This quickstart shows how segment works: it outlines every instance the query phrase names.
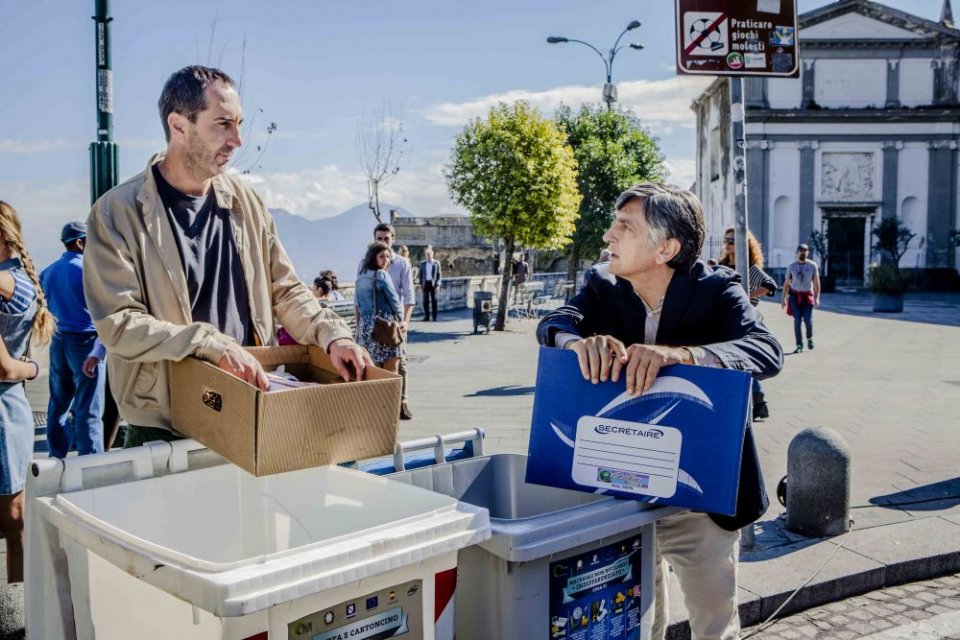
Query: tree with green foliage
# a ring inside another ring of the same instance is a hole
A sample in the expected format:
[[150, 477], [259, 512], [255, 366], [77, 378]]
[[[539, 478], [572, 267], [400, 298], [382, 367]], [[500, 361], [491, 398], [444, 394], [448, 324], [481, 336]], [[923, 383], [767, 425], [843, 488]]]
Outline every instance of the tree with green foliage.
[[[501, 103], [491, 109], [485, 119], [472, 120], [456, 138], [450, 162], [445, 169], [447, 183], [454, 200], [470, 212], [474, 231], [483, 236], [502, 239], [508, 262], [517, 245], [531, 248], [554, 249], [568, 245], [577, 217], [581, 198], [576, 183], [576, 161], [564, 134], [553, 124], [525, 101], [509, 104]], [[505, 324], [511, 274], [511, 269], [504, 267], [495, 330], [502, 331]]]
[[568, 279], [574, 281], [581, 256], [596, 256], [605, 245], [601, 237], [613, 221], [613, 210], [617, 197], [627, 188], [640, 182], [662, 182], [665, 172], [662, 154], [655, 139], [642, 127], [639, 119], [630, 111], [595, 106], [583, 105], [578, 112], [564, 105], [555, 113], [555, 120], [573, 149], [578, 166], [578, 187], [582, 197], [579, 216], [571, 245]]

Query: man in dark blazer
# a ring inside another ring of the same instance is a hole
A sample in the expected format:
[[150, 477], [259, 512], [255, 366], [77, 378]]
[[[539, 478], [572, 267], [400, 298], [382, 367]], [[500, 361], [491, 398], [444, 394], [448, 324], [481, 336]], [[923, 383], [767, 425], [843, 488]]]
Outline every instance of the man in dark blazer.
[[[638, 395], [651, 387], [661, 367], [678, 363], [739, 369], [761, 380], [778, 374], [783, 364], [783, 348], [762, 322], [735, 272], [709, 267], [698, 260], [705, 233], [701, 204], [689, 191], [645, 183], [628, 189], [617, 199], [615, 220], [604, 236], [611, 252], [609, 265], [592, 272], [584, 289], [567, 304], [543, 318], [536, 332], [540, 344], [576, 351], [583, 377], [596, 384], [625, 376], [627, 391]], [[657, 526], [658, 558], [653, 639], [665, 638], [667, 609], [663, 561], [671, 562], [683, 592], [694, 640], [737, 638], [740, 629], [736, 593], [739, 528], [762, 516], [768, 503], [752, 433], [749, 427], [744, 441], [736, 516], [727, 516], [689, 511], [663, 519]]]
[[442, 273], [441, 266], [439, 261], [434, 260], [434, 252], [432, 247], [428, 246], [425, 251], [425, 260], [419, 263], [419, 284], [421, 284], [424, 314], [424, 320], [428, 322], [431, 318], [431, 310], [433, 322], [437, 320], [437, 302], [436, 295], [440, 287], [442, 278]]

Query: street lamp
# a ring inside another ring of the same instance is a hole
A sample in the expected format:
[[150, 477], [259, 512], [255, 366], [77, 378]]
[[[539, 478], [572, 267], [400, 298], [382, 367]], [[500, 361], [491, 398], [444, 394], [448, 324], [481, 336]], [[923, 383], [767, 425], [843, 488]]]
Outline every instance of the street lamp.
[[608, 109], [612, 109], [612, 104], [617, 101], [618, 95], [616, 87], [612, 82], [612, 71], [614, 60], [618, 52], [626, 47], [637, 50], [643, 50], [643, 45], [639, 43], [633, 43], [620, 45], [621, 38], [628, 32], [640, 27], [642, 23], [633, 19], [618, 36], [613, 46], [608, 51], [606, 56], [596, 47], [585, 41], [558, 36], [551, 36], [547, 38], [547, 43], [551, 44], [566, 43], [570, 42], [582, 44], [588, 47], [600, 56], [604, 64], [606, 73], [606, 82], [603, 88], [603, 100], [606, 104]]

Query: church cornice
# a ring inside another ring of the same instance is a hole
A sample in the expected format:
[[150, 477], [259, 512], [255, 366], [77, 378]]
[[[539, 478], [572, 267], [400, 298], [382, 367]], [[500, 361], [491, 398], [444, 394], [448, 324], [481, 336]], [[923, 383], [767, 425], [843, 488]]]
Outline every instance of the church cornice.
[[876, 122], [880, 121], [893, 123], [912, 122], [960, 122], [960, 105], [953, 107], [882, 108], [868, 109], [859, 108], [781, 109], [747, 108], [746, 116], [747, 122], [821, 122], [825, 121], [840, 122]]
[[960, 31], [930, 20], [868, 0], [841, 0], [799, 15], [799, 23], [800, 29], [808, 28], [850, 13], [854, 13], [865, 16], [914, 33], [927, 38], [945, 38], [953, 40], [960, 40]]
[[955, 49], [960, 45], [960, 40], [948, 38], [908, 40], [896, 39], [846, 39], [842, 40], [828, 39], [802, 38], [801, 43], [802, 51], [811, 49], [852, 50], [856, 51], [882, 49], [887, 50], [941, 50], [945, 47]]

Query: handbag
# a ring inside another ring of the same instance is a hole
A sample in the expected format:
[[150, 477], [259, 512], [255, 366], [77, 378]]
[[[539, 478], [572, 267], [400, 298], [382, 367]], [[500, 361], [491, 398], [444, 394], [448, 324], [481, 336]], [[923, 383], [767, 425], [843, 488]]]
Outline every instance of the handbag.
[[385, 347], [395, 347], [400, 345], [403, 341], [403, 336], [400, 324], [390, 320], [383, 319], [377, 316], [376, 291], [377, 281], [375, 272], [373, 279], [373, 294], [374, 324], [372, 336], [373, 341]]

